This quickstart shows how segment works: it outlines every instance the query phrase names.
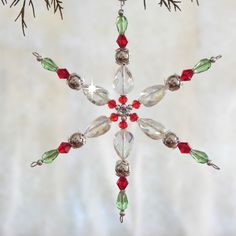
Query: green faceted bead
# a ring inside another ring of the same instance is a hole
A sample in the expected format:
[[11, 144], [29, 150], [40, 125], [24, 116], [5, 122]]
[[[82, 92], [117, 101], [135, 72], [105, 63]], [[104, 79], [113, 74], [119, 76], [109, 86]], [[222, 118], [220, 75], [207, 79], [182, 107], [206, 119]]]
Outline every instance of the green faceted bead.
[[203, 60], [199, 60], [201, 61], [195, 65], [193, 69], [194, 73], [199, 73], [207, 71], [211, 66], [211, 62], [212, 63], [210, 59], [201, 59]]
[[192, 149], [190, 153], [191, 155], [198, 163], [205, 164], [209, 161], [208, 156], [207, 154], [201, 151], [195, 150]]
[[42, 159], [43, 163], [44, 163], [48, 164], [53, 162], [57, 157], [59, 155], [59, 151], [56, 149], [48, 151], [43, 154]]
[[50, 71], [54, 71], [53, 72], [57, 71], [58, 67], [50, 58], [44, 58], [41, 62], [42, 65], [44, 69], [46, 69]]
[[119, 33], [120, 34], [124, 34], [127, 29], [128, 25], [128, 21], [126, 17], [122, 15], [119, 15], [116, 20], [116, 23], [117, 29]]
[[116, 206], [119, 210], [124, 211], [126, 208], [127, 210], [128, 204], [128, 199], [126, 194], [125, 191], [120, 191], [117, 198], [116, 205]]

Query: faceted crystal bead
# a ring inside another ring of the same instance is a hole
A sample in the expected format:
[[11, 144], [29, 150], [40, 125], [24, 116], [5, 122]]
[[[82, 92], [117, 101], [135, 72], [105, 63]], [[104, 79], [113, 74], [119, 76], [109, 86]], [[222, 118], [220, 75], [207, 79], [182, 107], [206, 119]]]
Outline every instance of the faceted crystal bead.
[[119, 102], [122, 104], [126, 104], [128, 100], [128, 98], [124, 95], [123, 95], [119, 97]]
[[70, 74], [67, 69], [58, 69], [57, 72], [59, 78], [62, 79], [68, 79], [70, 75]]
[[50, 71], [56, 72], [58, 68], [58, 66], [49, 58], [44, 58], [41, 62], [42, 65], [44, 69], [46, 69]]
[[166, 130], [164, 126], [158, 122], [155, 121], [151, 119], [141, 118], [137, 120], [137, 122], [142, 131], [149, 137], [156, 140], [162, 139], [164, 137]]
[[116, 92], [121, 95], [125, 95], [129, 93], [133, 89], [134, 85], [134, 83], [131, 72], [130, 72], [126, 66], [121, 66], [118, 70], [115, 76], [114, 83], [113, 81], [113, 86]]
[[131, 115], [130, 113], [130, 121], [132, 122], [136, 122], [138, 119], [139, 118], [137, 114], [136, 113], [132, 113]]
[[89, 101], [96, 105], [101, 106], [107, 104], [107, 103], [109, 100], [109, 94], [107, 90], [101, 87], [97, 86], [95, 86], [91, 84], [92, 85], [87, 85], [83, 87], [83, 92]]
[[119, 127], [122, 129], [126, 129], [128, 126], [127, 122], [124, 120], [119, 123]]
[[183, 81], [187, 81], [191, 80], [192, 76], [193, 78], [194, 72], [192, 69], [187, 69], [189, 70], [185, 70], [183, 71], [181, 77], [180, 75], [180, 80]]
[[124, 34], [127, 29], [128, 25], [128, 21], [126, 17], [122, 15], [119, 15], [116, 20], [116, 23], [117, 29], [119, 33], [120, 34]]
[[199, 73], [207, 71], [211, 66], [211, 60], [209, 59], [201, 59], [203, 60], [199, 60], [201, 61], [195, 65], [193, 69], [194, 73]]
[[161, 100], [165, 95], [165, 90], [166, 90], [165, 86], [161, 85], [154, 85], [156, 86], [149, 87], [143, 90], [139, 98], [140, 104], [141, 102], [144, 106], [149, 107], [156, 105], [157, 103], [161, 101]]
[[116, 106], [116, 101], [114, 100], [109, 100], [107, 104], [109, 105], [107, 106], [111, 109], [114, 109]]
[[59, 151], [56, 149], [48, 151], [43, 154], [42, 159], [43, 163], [44, 163], [48, 164], [53, 162], [57, 157], [59, 155]]
[[134, 138], [133, 134], [124, 129], [121, 130], [115, 134], [114, 143], [113, 141], [114, 147], [119, 157], [123, 158], [121, 159], [126, 159], [129, 155], [132, 149], [133, 144], [134, 140]]
[[124, 177], [120, 177], [117, 182], [117, 186], [118, 186], [120, 190], [125, 190], [128, 184], [128, 182], [126, 178]]
[[115, 113], [112, 113], [110, 116], [110, 120], [114, 122], [118, 121], [119, 115]]
[[70, 143], [64, 142], [63, 142], [59, 145], [58, 149], [59, 153], [63, 153], [64, 154], [69, 152], [71, 148], [72, 147]]
[[208, 163], [209, 159], [208, 160], [208, 155], [205, 153], [201, 151], [195, 150], [191, 150], [190, 155], [199, 163], [204, 164]]
[[105, 116], [100, 116], [90, 124], [88, 128], [86, 130], [84, 135], [88, 138], [91, 138], [100, 136], [104, 134], [109, 131], [110, 127], [110, 119]]
[[138, 100], [134, 100], [132, 104], [132, 107], [136, 109], [139, 109], [141, 104], [140, 103]]
[[116, 41], [120, 48], [125, 48], [128, 42], [128, 41], [125, 35], [124, 34], [120, 34], [117, 39], [117, 41]]
[[118, 195], [116, 203], [116, 207], [120, 210], [123, 211], [127, 209], [128, 205], [128, 199], [126, 194], [124, 190], [121, 190]]
[[177, 145], [181, 153], [185, 154], [189, 154], [191, 152], [191, 148], [187, 142], [179, 142], [178, 145]]

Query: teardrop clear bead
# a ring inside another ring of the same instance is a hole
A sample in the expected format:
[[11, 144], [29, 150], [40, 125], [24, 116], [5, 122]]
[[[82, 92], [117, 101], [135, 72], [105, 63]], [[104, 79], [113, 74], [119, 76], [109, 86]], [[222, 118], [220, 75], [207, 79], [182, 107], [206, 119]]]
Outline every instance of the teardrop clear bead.
[[84, 137], [90, 138], [97, 137], [102, 135], [109, 131], [111, 126], [110, 125], [111, 122], [109, 118], [105, 116], [100, 116], [91, 123], [86, 130], [84, 135], [86, 136]]
[[121, 130], [115, 134], [114, 143], [113, 141], [114, 147], [119, 157], [123, 158], [121, 159], [126, 159], [129, 155], [132, 149], [134, 138], [133, 134], [124, 129]]
[[99, 86], [96, 86], [92, 84], [88, 85], [84, 85], [83, 88], [83, 92], [89, 101], [96, 105], [101, 106], [107, 104], [107, 103], [109, 99], [109, 94], [107, 90]]
[[149, 137], [153, 139], [158, 140], [163, 138], [165, 133], [166, 133], [166, 130], [164, 126], [158, 122], [151, 119], [141, 118], [137, 121], [137, 122], [142, 131]]
[[118, 70], [115, 75], [115, 78], [113, 82], [113, 87], [116, 92], [121, 95], [125, 95], [132, 91], [132, 90], [134, 86], [134, 81], [132, 77], [132, 75], [128, 68], [125, 66], [121, 66]]
[[139, 100], [144, 106], [149, 107], [156, 105], [159, 101], [160, 102], [165, 95], [165, 91], [166, 89], [164, 85], [157, 85], [146, 88], [142, 91], [140, 96], [139, 99]]

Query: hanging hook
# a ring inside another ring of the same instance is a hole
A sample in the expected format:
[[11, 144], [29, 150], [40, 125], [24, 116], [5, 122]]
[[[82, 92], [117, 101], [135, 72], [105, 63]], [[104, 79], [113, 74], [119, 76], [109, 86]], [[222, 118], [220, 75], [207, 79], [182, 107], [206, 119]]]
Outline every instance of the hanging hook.
[[215, 57], [211, 57], [210, 60], [213, 64], [214, 63], [218, 60], [222, 58], [222, 55], [219, 55]]
[[37, 61], [39, 61], [39, 62], [43, 60], [42, 56], [38, 53], [36, 52], [31, 53], [36, 57]]
[[210, 159], [207, 163], [208, 166], [212, 166], [214, 169], [219, 170], [221, 170], [219, 169], [221, 168], [216, 165], [215, 165]]
[[146, 11], [146, 0], [143, 0], [144, 8]]
[[37, 160], [39, 161], [32, 162], [30, 166], [33, 168], [33, 167], [40, 166], [44, 163], [43, 162], [42, 160]]
[[124, 215], [120, 215], [120, 222], [123, 223]]

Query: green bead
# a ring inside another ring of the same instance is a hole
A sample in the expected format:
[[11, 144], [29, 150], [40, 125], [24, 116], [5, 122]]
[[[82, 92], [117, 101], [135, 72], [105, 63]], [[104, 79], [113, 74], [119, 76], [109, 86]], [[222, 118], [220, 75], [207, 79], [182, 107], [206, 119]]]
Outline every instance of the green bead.
[[194, 73], [199, 73], [207, 71], [211, 66], [211, 62], [212, 63], [210, 59], [201, 59], [203, 60], [199, 60], [201, 61], [195, 65], [193, 69]]
[[117, 29], [119, 33], [120, 34], [124, 34], [127, 29], [128, 25], [128, 21], [126, 17], [122, 15], [119, 15], [116, 20], [116, 23]]
[[53, 72], [57, 71], [58, 67], [50, 58], [44, 58], [41, 62], [42, 65], [44, 69], [46, 69], [50, 71], [54, 71]]
[[201, 151], [195, 150], [192, 149], [190, 153], [191, 155], [198, 163], [205, 164], [209, 161], [208, 156], [207, 154]]
[[53, 162], [57, 157], [59, 155], [59, 151], [56, 149], [48, 151], [43, 154], [42, 159], [43, 163], [44, 163], [48, 164]]
[[126, 208], [127, 210], [128, 204], [128, 199], [126, 194], [125, 191], [120, 191], [117, 198], [116, 205], [116, 206], [119, 210], [124, 211]]

